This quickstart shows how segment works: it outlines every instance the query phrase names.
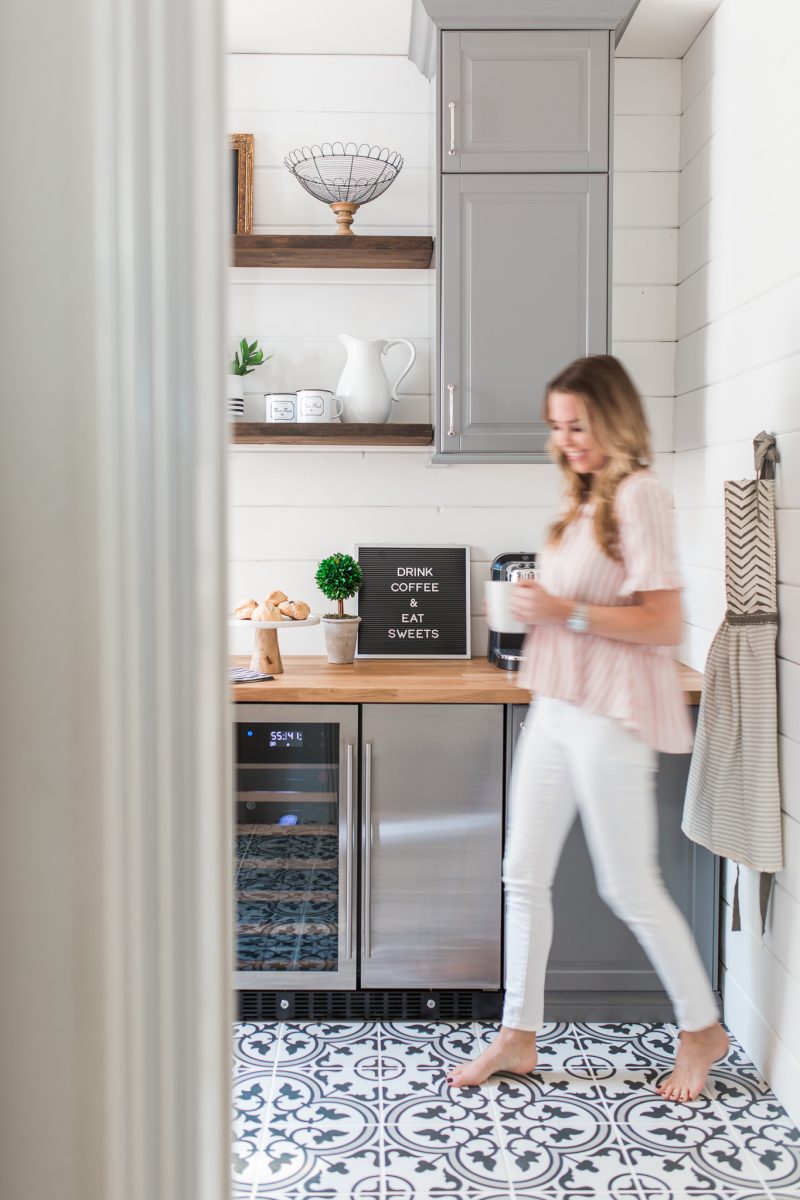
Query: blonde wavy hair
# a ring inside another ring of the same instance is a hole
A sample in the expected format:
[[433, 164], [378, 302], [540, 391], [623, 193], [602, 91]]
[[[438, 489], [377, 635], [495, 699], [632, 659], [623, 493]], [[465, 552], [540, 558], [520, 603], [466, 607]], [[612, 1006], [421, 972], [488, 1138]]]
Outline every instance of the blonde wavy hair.
[[590, 499], [594, 502], [593, 524], [596, 540], [605, 554], [617, 562], [621, 560], [618, 525], [614, 511], [616, 490], [624, 478], [648, 467], [651, 461], [650, 435], [640, 396], [622, 364], [612, 355], [594, 355], [575, 360], [547, 384], [541, 416], [549, 422], [548, 406], [550, 394], [555, 391], [573, 393], [589, 432], [606, 459], [604, 466], [594, 474], [580, 474], [573, 469], [566, 457], [550, 440], [546, 449], [565, 477], [567, 510], [550, 526], [548, 544], [557, 545], [568, 526], [578, 518], [581, 506]]

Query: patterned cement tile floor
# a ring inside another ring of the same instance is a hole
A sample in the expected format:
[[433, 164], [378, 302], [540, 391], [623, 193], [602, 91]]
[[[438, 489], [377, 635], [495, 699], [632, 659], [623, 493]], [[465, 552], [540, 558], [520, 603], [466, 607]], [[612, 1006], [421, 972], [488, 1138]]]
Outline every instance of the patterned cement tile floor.
[[235, 1027], [233, 1197], [237, 1200], [307, 1200], [416, 1200], [455, 1197], [459, 1200], [552, 1200], [574, 1195], [602, 1200], [757, 1200], [800, 1200], [800, 1134], [737, 1044], [714, 1069], [704, 1094], [693, 1104], [668, 1104], [653, 1089], [673, 1061], [676, 1030], [669, 1024], [549, 1024], [541, 1035], [538, 1071], [526, 1077], [497, 1076], [480, 1088], [452, 1091], [445, 1082], [446, 1067], [473, 1057], [498, 1031], [495, 1022], [410, 1022], [242, 1023]]

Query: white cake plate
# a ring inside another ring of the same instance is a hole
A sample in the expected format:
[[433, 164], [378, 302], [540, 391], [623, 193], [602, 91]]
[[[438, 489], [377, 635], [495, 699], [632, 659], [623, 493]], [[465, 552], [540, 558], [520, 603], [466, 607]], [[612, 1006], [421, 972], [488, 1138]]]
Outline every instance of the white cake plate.
[[255, 631], [255, 644], [249, 668], [256, 673], [277, 675], [284, 672], [278, 641], [278, 630], [284, 631], [294, 628], [301, 628], [320, 624], [320, 615], [311, 614], [305, 620], [257, 621], [229, 618], [228, 626], [240, 628], [249, 627]]

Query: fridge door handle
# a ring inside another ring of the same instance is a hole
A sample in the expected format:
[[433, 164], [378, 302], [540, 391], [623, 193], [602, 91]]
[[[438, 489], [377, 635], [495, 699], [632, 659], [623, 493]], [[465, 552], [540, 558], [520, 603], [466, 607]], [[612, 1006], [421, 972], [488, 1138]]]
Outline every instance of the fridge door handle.
[[353, 743], [348, 743], [346, 747], [346, 821], [345, 910], [345, 921], [346, 937], [345, 958], [349, 961], [352, 957], [353, 913], [353, 868], [354, 852], [353, 835], [354, 831], [353, 816]]
[[372, 744], [365, 741], [364, 750], [364, 818], [363, 861], [362, 931], [362, 959], [371, 958], [371, 852], [372, 834], [371, 799]]

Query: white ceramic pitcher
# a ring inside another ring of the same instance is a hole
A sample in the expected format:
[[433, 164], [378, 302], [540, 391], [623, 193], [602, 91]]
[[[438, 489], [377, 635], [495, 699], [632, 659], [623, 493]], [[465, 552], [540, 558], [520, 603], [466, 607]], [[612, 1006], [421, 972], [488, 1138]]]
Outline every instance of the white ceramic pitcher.
[[[341, 333], [338, 338], [347, 351], [347, 360], [336, 388], [336, 394], [343, 403], [342, 420], [347, 422], [384, 423], [390, 418], [392, 400], [398, 401], [397, 388], [413, 366], [416, 358], [416, 349], [408, 339], [396, 339], [388, 341], [381, 339], [362, 339]], [[382, 356], [395, 344], [404, 344], [410, 351], [410, 359], [391, 388], [383, 367]]]

